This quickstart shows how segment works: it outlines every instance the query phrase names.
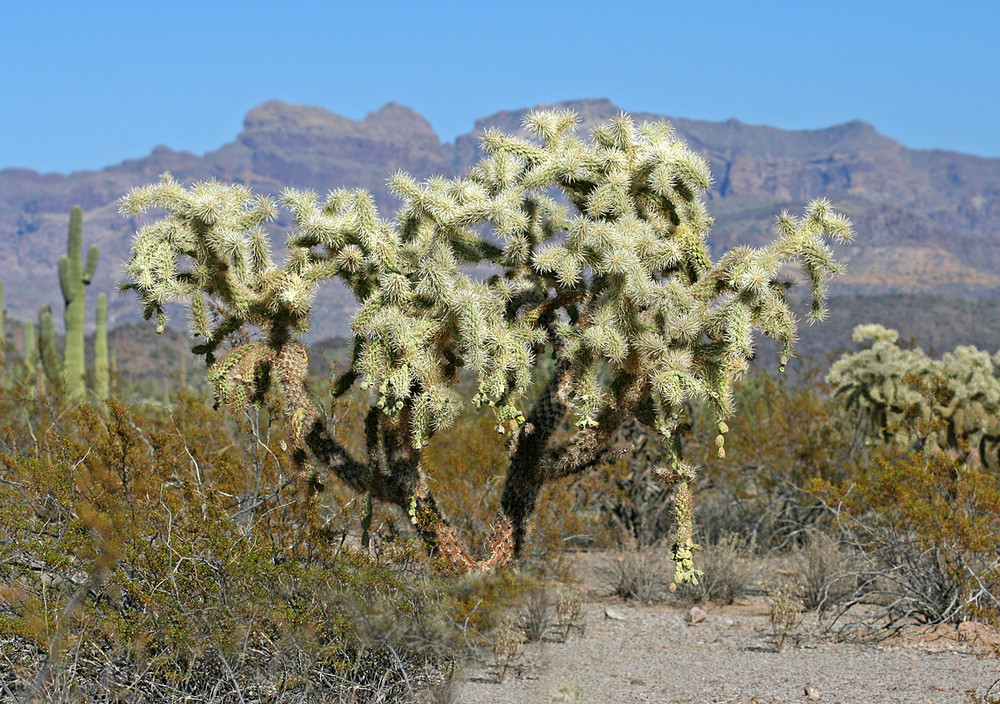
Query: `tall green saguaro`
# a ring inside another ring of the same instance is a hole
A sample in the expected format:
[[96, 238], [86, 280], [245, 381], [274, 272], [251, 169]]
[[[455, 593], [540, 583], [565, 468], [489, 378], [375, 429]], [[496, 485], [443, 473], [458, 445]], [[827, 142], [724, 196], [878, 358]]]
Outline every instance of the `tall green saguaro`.
[[68, 239], [68, 255], [60, 258], [59, 265], [60, 284], [65, 304], [65, 338], [64, 367], [66, 390], [70, 398], [77, 401], [82, 400], [85, 392], [84, 328], [85, 312], [85, 287], [89, 284], [96, 269], [100, 249], [95, 245], [91, 246], [87, 255], [86, 267], [84, 267], [82, 237], [82, 209], [77, 205], [71, 209]]
[[94, 393], [98, 400], [106, 400], [110, 394], [110, 382], [108, 348], [108, 328], [107, 323], [108, 305], [107, 294], [100, 293], [97, 300], [97, 322], [94, 346], [95, 359], [94, 366]]
[[23, 348], [24, 382], [25, 394], [27, 398], [34, 398], [37, 381], [37, 357], [36, 334], [34, 322], [30, 320], [23, 323]]
[[44, 305], [39, 312], [39, 340], [38, 349], [44, 371], [44, 375], [48, 380], [50, 385], [57, 390], [65, 384], [65, 378], [64, 369], [57, 352], [55, 343], [54, 320], [50, 305]]

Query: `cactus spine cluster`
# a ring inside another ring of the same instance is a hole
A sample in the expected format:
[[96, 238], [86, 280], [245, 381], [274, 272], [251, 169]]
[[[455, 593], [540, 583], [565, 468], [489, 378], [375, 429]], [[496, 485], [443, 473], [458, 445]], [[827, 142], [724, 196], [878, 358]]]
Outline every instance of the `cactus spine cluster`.
[[82, 229], [82, 208], [73, 205], [70, 215], [67, 255], [59, 259], [59, 273], [60, 285], [65, 304], [65, 336], [64, 359], [65, 389], [71, 400], [82, 401], [85, 394], [84, 324], [85, 320], [85, 290], [92, 278], [98, 262], [99, 252], [97, 245], [91, 246], [88, 251], [85, 266], [83, 258]]
[[[840, 270], [824, 238], [848, 241], [852, 224], [823, 201], [811, 202], [802, 218], [780, 215], [775, 242], [759, 250], [741, 246], [713, 261], [705, 242], [712, 221], [701, 198], [712, 182], [706, 161], [678, 139], [668, 124], [634, 124], [625, 114], [597, 128], [586, 141], [574, 135], [577, 117], [570, 112], [534, 112], [524, 119], [532, 140], [488, 130], [482, 140], [486, 156], [466, 177], [416, 182], [403, 172], [391, 176], [389, 186], [403, 202], [394, 222], [382, 219], [365, 191], [285, 192], [281, 200], [295, 220], [283, 267], [274, 264], [263, 225], [277, 216], [278, 204], [241, 186], [209, 182], [186, 188], [167, 175], [157, 184], [135, 190], [122, 200], [122, 212], [134, 214], [161, 207], [167, 215], [140, 230], [125, 268], [127, 284], [162, 328], [167, 301], [188, 300], [197, 353], [205, 355], [219, 399], [238, 409], [276, 392], [304, 461], [331, 469], [360, 493], [398, 505], [443, 556], [459, 566], [490, 568], [514, 559], [544, 483], [583, 471], [621, 454], [618, 431], [633, 418], [664, 436], [672, 451], [657, 476], [679, 495], [674, 551], [678, 581], [693, 581], [690, 488], [695, 469], [681, 457], [679, 437], [690, 398], [702, 398], [716, 410], [721, 437], [733, 408], [731, 387], [753, 356], [752, 332], [756, 329], [781, 341], [785, 360], [797, 329], [778, 270], [791, 261], [801, 262], [813, 290], [813, 318], [823, 317], [824, 282]], [[495, 409], [498, 430], [507, 436], [508, 463], [497, 529], [484, 560], [476, 562], [454, 534], [431, 494], [421, 451], [437, 431], [448, 426], [465, 405], [455, 385], [460, 369], [475, 376], [474, 404]], [[332, 438], [318, 408], [304, 391], [305, 351], [295, 338], [308, 329], [315, 285], [335, 277], [342, 281], [358, 300], [352, 367], [334, 385], [339, 395], [356, 382], [373, 393], [374, 424], [369, 433], [369, 460], [354, 458]], [[468, 275], [467, 265], [489, 265], [499, 273], [483, 281]], [[541, 360], [551, 360], [551, 372], [538, 379]], [[537, 380], [541, 392], [525, 403]], [[218, 360], [224, 342], [232, 349]]]

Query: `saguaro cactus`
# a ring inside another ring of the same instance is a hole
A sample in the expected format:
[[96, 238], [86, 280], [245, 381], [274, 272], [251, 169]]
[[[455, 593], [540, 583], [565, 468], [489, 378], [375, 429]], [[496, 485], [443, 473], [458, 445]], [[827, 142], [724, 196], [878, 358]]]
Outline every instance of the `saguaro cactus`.
[[70, 398], [78, 401], [83, 399], [85, 391], [84, 329], [85, 315], [85, 288], [90, 282], [98, 264], [99, 250], [96, 245], [91, 246], [87, 255], [86, 265], [84, 267], [82, 237], [82, 209], [77, 205], [71, 209], [68, 237], [68, 248], [67, 255], [60, 258], [59, 265], [60, 285], [65, 304], [65, 332], [64, 367], [66, 390]]
[[[680, 435], [688, 399], [706, 398], [717, 414], [720, 450], [732, 404], [731, 384], [749, 366], [754, 328], [780, 340], [786, 358], [797, 327], [777, 271], [790, 260], [801, 262], [814, 292], [813, 318], [823, 316], [824, 280], [840, 271], [822, 238], [851, 239], [851, 223], [820, 200], [810, 204], [803, 219], [780, 215], [777, 240], [763, 249], [737, 248], [713, 262], [704, 241], [712, 221], [700, 196], [711, 184], [707, 162], [678, 141], [667, 124], [637, 126], [625, 115], [595, 129], [588, 143], [572, 135], [577, 121], [571, 112], [535, 112], [524, 121], [534, 141], [488, 130], [482, 141], [487, 155], [465, 178], [418, 183], [399, 172], [389, 184], [403, 202], [394, 224], [380, 218], [369, 193], [335, 190], [322, 200], [313, 192], [286, 191], [281, 199], [297, 223], [282, 268], [273, 263], [262, 225], [276, 216], [277, 204], [243, 187], [204, 182], [187, 189], [168, 176], [123, 198], [124, 213], [163, 207], [167, 216], [139, 231], [126, 269], [127, 283], [162, 327], [166, 301], [189, 300], [193, 327], [220, 400], [238, 409], [275, 392], [291, 428], [300, 462], [330, 469], [360, 493], [400, 506], [427, 541], [458, 567], [494, 568], [516, 557], [543, 484], [613, 459], [625, 449], [617, 433], [632, 417], [665, 437], [670, 454], [656, 476], [676, 493], [675, 581], [693, 581], [690, 484], [696, 470], [681, 457]], [[491, 406], [509, 447], [505, 483], [495, 532], [484, 559], [476, 562], [447, 524], [432, 495], [421, 450], [438, 430], [448, 425], [464, 405], [455, 383], [462, 368], [477, 381], [472, 403]], [[367, 458], [354, 458], [334, 438], [303, 384], [307, 353], [295, 337], [308, 329], [314, 285], [338, 277], [358, 299], [352, 367], [333, 385], [339, 395], [356, 383], [373, 392]], [[489, 265], [501, 272], [483, 282], [465, 274], [462, 264]], [[524, 402], [538, 375], [540, 388], [529, 405]], [[225, 341], [233, 347], [221, 360], [214, 356]], [[209, 318], [207, 297], [223, 315]], [[537, 364], [542, 357], [553, 360], [548, 374]], [[253, 342], [239, 341], [249, 330]]]
[[23, 354], [24, 376], [24, 390], [27, 398], [35, 398], [38, 370], [37, 362], [38, 358], [38, 354], [36, 342], [36, 332], [34, 322], [29, 320], [23, 323]]
[[39, 312], [39, 352], [45, 376], [51, 386], [55, 389], [63, 388], [65, 383], [65, 376], [62, 363], [59, 357], [55, 342], [54, 319], [49, 305], [44, 305]]
[[94, 346], [94, 393], [98, 400], [106, 400], [110, 395], [110, 381], [108, 347], [108, 326], [107, 322], [108, 310], [107, 294], [101, 293], [97, 297], [96, 320], [97, 319]]
[[4, 287], [3, 282], [0, 282], [0, 389], [4, 388], [6, 383], [6, 349], [5, 318], [4, 297]]

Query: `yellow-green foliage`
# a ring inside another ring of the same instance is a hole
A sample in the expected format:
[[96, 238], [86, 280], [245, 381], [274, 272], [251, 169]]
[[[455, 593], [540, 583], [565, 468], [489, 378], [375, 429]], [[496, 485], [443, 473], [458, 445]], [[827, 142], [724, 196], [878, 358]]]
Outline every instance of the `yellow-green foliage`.
[[867, 343], [864, 350], [844, 355], [831, 366], [826, 378], [844, 404], [868, 421], [871, 434], [912, 447], [931, 445], [957, 453], [975, 453], [980, 461], [995, 469], [1000, 465], [1000, 358], [971, 346], [961, 346], [935, 360], [919, 349], [900, 347], [898, 333], [878, 325], [865, 325], [855, 328], [854, 341]]
[[[149, 411], [110, 401], [102, 412], [86, 404], [69, 414], [34, 405], [26, 418], [4, 415], [0, 444], [0, 651], [17, 672], [5, 685], [27, 687], [46, 662], [70, 679], [79, 700], [97, 700], [131, 691], [140, 697], [206, 696], [219, 686], [234, 696], [305, 692], [326, 679], [343, 686], [384, 687], [383, 694], [394, 699], [442, 679], [451, 667], [451, 621], [438, 587], [423, 578], [404, 579], [394, 568], [343, 547], [342, 518], [323, 504], [320, 483], [313, 477], [296, 475], [280, 447], [266, 443], [266, 426], [255, 433], [249, 416], [240, 431], [194, 397], [183, 396], [172, 409]], [[53, 688], [53, 679], [35, 685]]]

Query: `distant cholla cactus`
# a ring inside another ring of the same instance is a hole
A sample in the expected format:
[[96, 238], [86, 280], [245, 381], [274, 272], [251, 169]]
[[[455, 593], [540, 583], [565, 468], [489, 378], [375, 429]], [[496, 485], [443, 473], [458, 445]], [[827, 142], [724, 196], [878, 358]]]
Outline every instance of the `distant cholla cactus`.
[[[481, 142], [487, 156], [464, 178], [416, 182], [404, 173], [393, 174], [388, 184], [403, 203], [393, 223], [380, 218], [369, 193], [335, 190], [322, 199], [312, 192], [285, 191], [281, 200], [296, 220], [283, 268], [272, 263], [262, 225], [276, 215], [276, 204], [241, 187], [205, 182], [187, 190], [168, 176], [123, 198], [123, 213], [162, 207], [168, 215], [139, 232], [126, 268], [127, 284], [163, 326], [163, 303], [190, 299], [193, 327], [220, 399], [237, 407], [262, 400], [274, 379], [305, 461], [330, 468], [356, 490], [403, 507], [419, 530], [446, 558], [461, 566], [495, 567], [516, 558], [541, 488], [548, 481], [582, 472], [621, 453], [618, 430], [633, 417], [665, 436], [672, 451], [657, 476], [679, 494], [675, 556], [678, 582], [697, 578], [691, 562], [690, 486], [695, 470], [681, 458], [679, 433], [686, 400], [707, 399], [718, 416], [721, 452], [726, 419], [733, 411], [731, 387], [753, 356], [752, 330], [759, 330], [783, 343], [783, 364], [797, 329], [778, 270], [791, 261], [801, 262], [813, 289], [812, 318], [822, 318], [825, 280], [840, 271], [823, 239], [851, 240], [851, 223], [822, 200], [811, 203], [801, 220], [781, 214], [774, 243], [762, 249], [736, 248], [714, 263], [704, 242], [712, 222], [700, 197], [711, 183], [708, 166], [663, 124], [636, 125], [624, 115], [594, 130], [588, 143], [573, 136], [577, 118], [570, 112], [534, 112], [524, 120], [537, 142], [487, 130]], [[430, 494], [420, 449], [464, 407], [455, 385], [460, 368], [475, 376], [474, 403], [495, 409], [498, 429], [508, 436], [509, 459], [497, 527], [487, 558], [477, 563], [454, 535]], [[338, 395], [357, 382], [374, 391], [367, 462], [355, 459], [333, 440], [302, 384], [306, 353], [294, 338], [307, 329], [314, 286], [337, 277], [351, 290], [361, 306], [353, 320], [355, 343], [351, 369], [336, 382]], [[530, 406], [523, 403], [544, 358], [552, 360], [551, 370]], [[474, 264], [490, 264], [502, 272], [482, 282], [465, 272]], [[225, 341], [232, 349], [219, 361], [214, 355]], [[565, 421], [573, 423], [567, 437], [555, 434]], [[256, 341], [244, 344], [246, 330], [256, 331]]]
[[897, 346], [898, 333], [878, 325], [864, 325], [856, 328], [853, 337], [856, 342], [871, 342], [861, 351], [844, 355], [831, 366], [826, 378], [848, 407], [858, 411], [872, 435], [907, 445], [928, 446], [959, 453], [972, 452], [986, 465], [996, 468], [1000, 462], [1000, 354], [993, 356], [972, 346], [960, 346], [937, 361], [918, 349], [905, 349]]

